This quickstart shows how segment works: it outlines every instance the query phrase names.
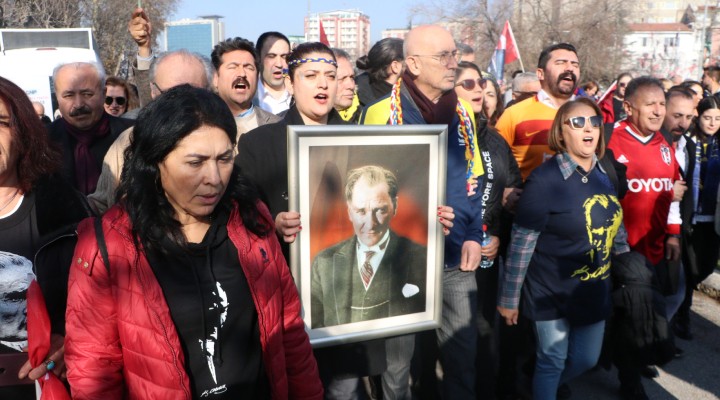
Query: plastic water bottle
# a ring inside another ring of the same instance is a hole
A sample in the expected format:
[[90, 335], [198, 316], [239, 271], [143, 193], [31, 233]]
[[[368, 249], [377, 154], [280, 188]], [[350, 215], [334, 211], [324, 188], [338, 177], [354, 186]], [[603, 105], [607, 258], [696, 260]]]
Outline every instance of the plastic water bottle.
[[[483, 247], [488, 246], [491, 242], [491, 238], [489, 234], [487, 232], [487, 225], [483, 225], [483, 239], [481, 245]], [[480, 268], [486, 269], [492, 267], [494, 260], [490, 260], [487, 256], [482, 256], [481, 259]]]

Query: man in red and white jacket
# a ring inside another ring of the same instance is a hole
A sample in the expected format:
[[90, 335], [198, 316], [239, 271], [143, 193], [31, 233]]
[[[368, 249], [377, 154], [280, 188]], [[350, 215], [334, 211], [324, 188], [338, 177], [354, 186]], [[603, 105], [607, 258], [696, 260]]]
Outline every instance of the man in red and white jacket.
[[654, 264], [660, 263], [664, 257], [675, 260], [679, 257], [679, 248], [680, 218], [679, 213], [670, 213], [670, 205], [672, 201], [680, 199], [686, 188], [684, 182], [680, 180], [679, 167], [675, 158], [674, 151], [659, 131], [661, 127], [666, 113], [664, 92], [659, 81], [648, 77], [641, 77], [632, 81], [627, 87], [625, 105], [628, 115], [627, 119], [617, 124], [608, 146], [613, 152], [618, 162], [624, 164], [627, 168], [628, 192], [621, 202], [625, 213], [624, 221], [630, 247], [634, 250], [640, 252]]
[[[664, 258], [676, 262], [680, 256], [680, 242], [679, 237], [681, 220], [678, 208], [670, 209], [671, 202], [680, 200], [686, 189], [685, 183], [680, 178], [679, 166], [675, 157], [674, 150], [660, 132], [666, 113], [666, 102], [662, 84], [656, 79], [649, 77], [640, 77], [631, 81], [626, 88], [624, 106], [627, 116], [625, 120], [617, 123], [608, 146], [613, 152], [617, 161], [627, 167], [628, 192], [621, 201], [624, 213], [624, 223], [628, 236], [628, 243], [632, 249], [642, 254], [654, 265], [660, 264]], [[618, 365], [623, 397], [640, 399], [647, 398], [640, 382], [640, 365]]]

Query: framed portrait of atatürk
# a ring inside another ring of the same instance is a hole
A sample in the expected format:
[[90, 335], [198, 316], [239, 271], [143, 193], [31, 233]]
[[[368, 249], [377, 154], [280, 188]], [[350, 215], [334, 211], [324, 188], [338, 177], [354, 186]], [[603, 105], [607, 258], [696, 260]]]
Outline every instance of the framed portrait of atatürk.
[[316, 348], [434, 329], [439, 326], [442, 300], [442, 276], [444, 237], [437, 218], [438, 208], [445, 200], [447, 127], [443, 125], [418, 126], [288, 126], [289, 205], [291, 210], [300, 212], [302, 228], [291, 248], [291, 269], [302, 301], [303, 319], [312, 344]]

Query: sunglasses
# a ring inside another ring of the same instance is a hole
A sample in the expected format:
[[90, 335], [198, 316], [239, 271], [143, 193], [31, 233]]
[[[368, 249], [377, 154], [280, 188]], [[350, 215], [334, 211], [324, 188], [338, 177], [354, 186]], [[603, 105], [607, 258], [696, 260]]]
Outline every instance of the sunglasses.
[[117, 97], [107, 96], [105, 99], [105, 104], [109, 106], [115, 101], [119, 106], [124, 106], [126, 103], [126, 98], [124, 97]]
[[487, 85], [487, 80], [483, 78], [480, 78], [476, 79], [466, 79], [461, 81], [456, 84], [456, 86], [462, 86], [464, 89], [469, 91], [474, 89], [476, 87], [476, 83], [481, 89], [485, 89]]
[[600, 116], [580, 117], [573, 117], [566, 120], [565, 123], [569, 125], [572, 129], [583, 129], [585, 126], [588, 120], [593, 128], [597, 128], [601, 126], [604, 119]]

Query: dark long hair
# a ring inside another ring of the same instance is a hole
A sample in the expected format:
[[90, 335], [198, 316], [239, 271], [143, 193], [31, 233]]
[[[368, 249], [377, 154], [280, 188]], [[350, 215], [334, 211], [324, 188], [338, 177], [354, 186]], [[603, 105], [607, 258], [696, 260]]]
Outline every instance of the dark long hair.
[[[186, 84], [169, 90], [143, 108], [138, 117], [130, 144], [125, 153], [125, 160], [117, 195], [118, 201], [123, 203], [130, 217], [134, 232], [144, 246], [150, 250], [166, 251], [161, 244], [166, 237], [179, 246], [186, 246], [186, 241], [179, 222], [175, 218], [175, 212], [160, 186], [160, 172], [159, 165], [181, 140], [202, 126], [216, 127], [224, 131], [234, 147], [237, 133], [236, 123], [229, 109], [219, 96], [204, 89], [195, 88]], [[256, 189], [234, 170], [225, 192], [218, 206], [231, 209], [233, 199], [237, 202], [243, 223], [248, 230], [260, 236], [266, 235], [270, 229], [269, 225], [258, 221], [259, 213], [257, 207], [259, 196]]]
[[476, 71], [480, 77], [483, 77], [482, 71], [480, 69], [477, 65], [471, 62], [463, 61], [462, 61], [458, 63], [458, 65], [455, 76], [456, 82], [456, 84], [460, 75], [467, 69], [472, 69]]
[[49, 140], [47, 130], [36, 114], [32, 104], [24, 91], [12, 82], [0, 76], [0, 99], [4, 104], [9, 114], [9, 124], [13, 145], [13, 151], [19, 155], [15, 167], [17, 172], [20, 188], [25, 192], [30, 191], [39, 178], [57, 171], [61, 165], [61, 154], [54, 143]]
[[370, 50], [368, 54], [359, 58], [356, 62], [358, 68], [367, 71], [369, 77], [370, 83], [381, 82], [386, 80], [389, 76], [388, 67], [395, 61], [402, 62], [404, 58], [403, 53], [403, 40], [398, 38], [385, 38], [375, 43]]
[[483, 105], [483, 109], [482, 113], [487, 120], [489, 125], [494, 127], [500, 117], [504, 113], [505, 107], [501, 92], [500, 91], [500, 87], [497, 82], [493, 79], [488, 77], [481, 74], [481, 76], [485, 77], [490, 85], [491, 84], [495, 88], [497, 101], [495, 110], [492, 115], [488, 116], [486, 112], [485, 103]]

